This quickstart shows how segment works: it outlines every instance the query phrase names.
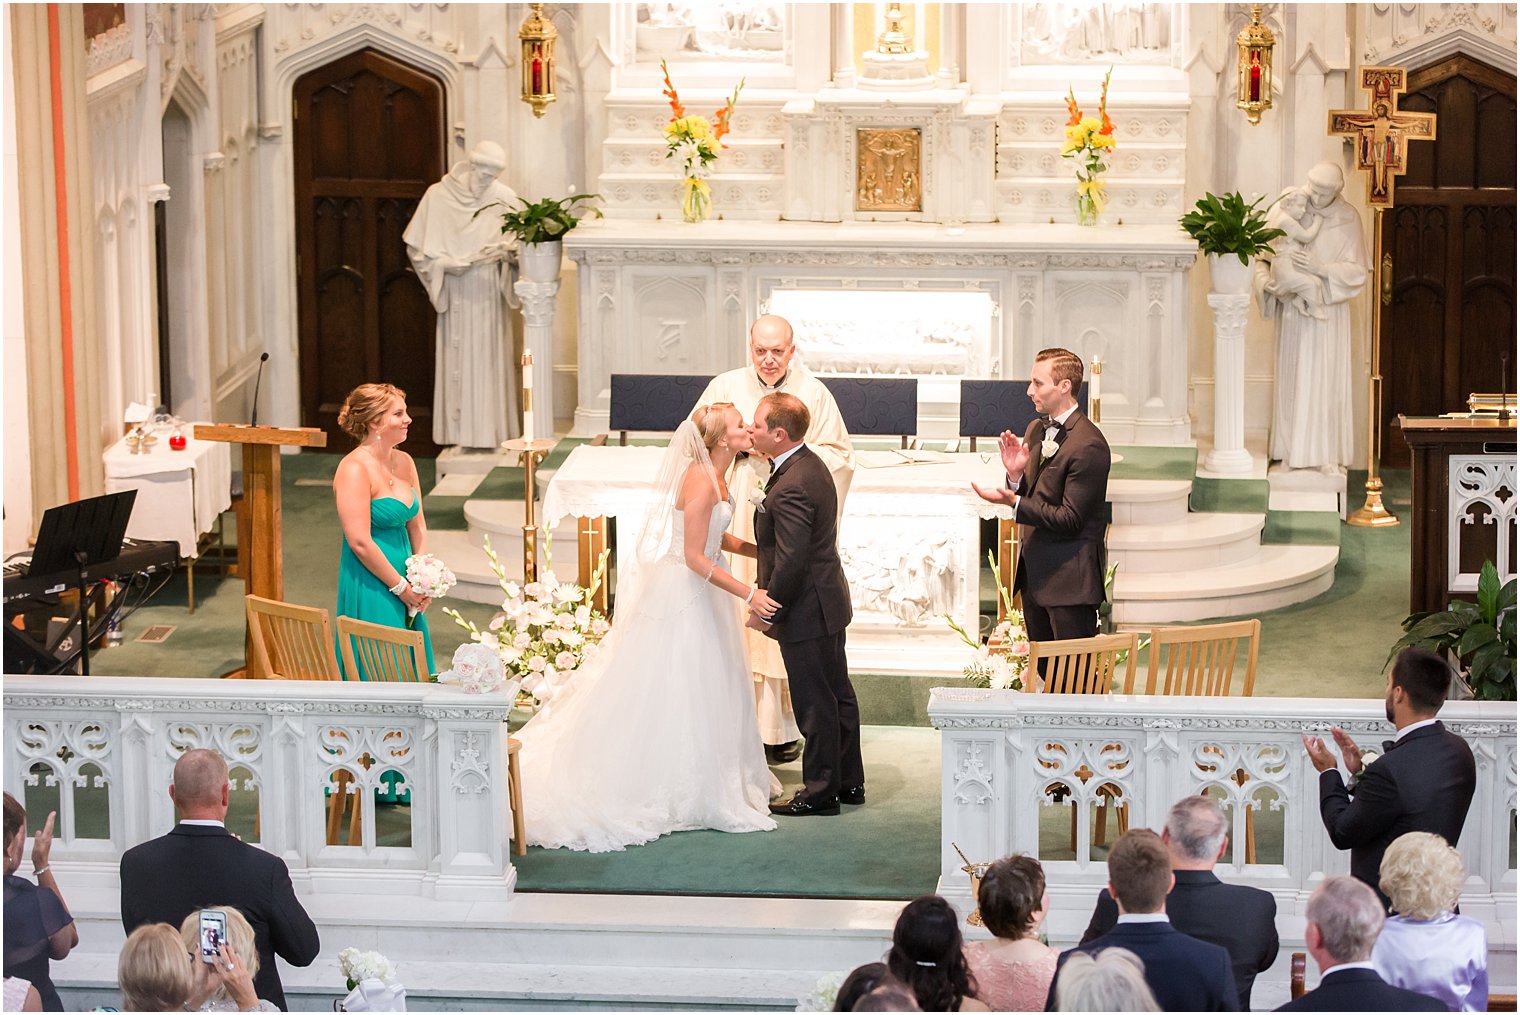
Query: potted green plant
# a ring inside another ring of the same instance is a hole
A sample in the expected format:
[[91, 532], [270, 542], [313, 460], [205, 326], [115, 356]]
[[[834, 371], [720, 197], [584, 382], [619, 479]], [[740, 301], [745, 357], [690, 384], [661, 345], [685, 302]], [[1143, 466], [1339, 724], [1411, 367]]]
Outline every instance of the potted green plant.
[[1263, 197], [1247, 203], [1238, 191], [1219, 196], [1210, 193], [1195, 203], [1195, 209], [1180, 217], [1179, 224], [1198, 244], [1201, 252], [1208, 255], [1214, 291], [1220, 293], [1244, 293], [1250, 290], [1251, 260], [1271, 251], [1273, 240], [1284, 235], [1283, 230], [1267, 226], [1264, 209], [1258, 209]]
[[1406, 633], [1391, 647], [1388, 662], [1404, 648], [1414, 646], [1450, 654], [1459, 660], [1475, 698], [1482, 700], [1516, 700], [1516, 579], [1501, 584], [1495, 565], [1485, 560], [1479, 576], [1476, 603], [1459, 600], [1452, 601], [1446, 610], [1411, 614], [1402, 624]]
[[603, 213], [591, 204], [601, 198], [598, 194], [582, 193], [560, 198], [544, 198], [534, 202], [518, 199], [519, 206], [502, 212], [501, 233], [513, 235], [519, 242], [518, 258], [521, 278], [531, 281], [552, 281], [559, 275], [562, 252], [562, 238], [588, 214], [600, 218]]

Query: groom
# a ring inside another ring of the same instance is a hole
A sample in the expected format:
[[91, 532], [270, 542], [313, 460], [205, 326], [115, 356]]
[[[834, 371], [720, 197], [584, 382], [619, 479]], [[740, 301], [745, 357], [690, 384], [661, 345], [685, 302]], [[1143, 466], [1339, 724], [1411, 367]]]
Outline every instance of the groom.
[[838, 815], [841, 804], [863, 804], [865, 795], [857, 700], [849, 679], [845, 650], [846, 628], [852, 617], [849, 592], [837, 549], [837, 494], [828, 466], [802, 442], [811, 420], [807, 407], [794, 395], [777, 392], [760, 399], [753, 424], [754, 450], [772, 459], [772, 471], [754, 515], [759, 585], [780, 605], [769, 624], [752, 612], [747, 624], [777, 640], [787, 672], [797, 723], [805, 739], [802, 762], [804, 785], [789, 802], [770, 804], [772, 813], [791, 816]]

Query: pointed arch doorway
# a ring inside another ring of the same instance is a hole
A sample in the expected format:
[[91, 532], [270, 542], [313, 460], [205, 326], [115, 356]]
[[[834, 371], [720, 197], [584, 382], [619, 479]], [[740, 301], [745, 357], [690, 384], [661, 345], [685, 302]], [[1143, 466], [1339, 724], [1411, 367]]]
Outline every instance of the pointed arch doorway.
[[373, 49], [362, 50], [306, 73], [294, 83], [294, 176], [301, 401], [303, 425], [320, 427], [329, 433], [328, 451], [347, 452], [353, 442], [337, 428], [337, 415], [348, 392], [362, 382], [389, 382], [405, 389], [413, 425], [406, 447], [414, 456], [435, 457], [439, 449], [431, 440], [436, 315], [408, 260], [402, 234], [425, 190], [445, 172], [445, 88], [437, 78]]

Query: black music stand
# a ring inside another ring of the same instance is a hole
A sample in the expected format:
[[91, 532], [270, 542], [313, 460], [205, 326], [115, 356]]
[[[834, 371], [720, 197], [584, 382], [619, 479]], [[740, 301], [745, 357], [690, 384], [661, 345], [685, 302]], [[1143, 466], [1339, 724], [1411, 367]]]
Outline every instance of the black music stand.
[[46, 509], [40, 525], [37, 540], [28, 570], [30, 574], [47, 574], [74, 569], [78, 574], [81, 674], [90, 675], [87, 570], [90, 566], [112, 560], [121, 554], [126, 529], [131, 516], [137, 490], [125, 491], [76, 501]]

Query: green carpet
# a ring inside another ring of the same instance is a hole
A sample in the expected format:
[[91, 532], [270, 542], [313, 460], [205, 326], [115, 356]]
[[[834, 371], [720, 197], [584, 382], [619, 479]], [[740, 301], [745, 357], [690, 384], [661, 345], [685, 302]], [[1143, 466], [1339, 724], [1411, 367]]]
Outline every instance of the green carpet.
[[1197, 467], [1197, 447], [1116, 446], [1111, 447], [1112, 452], [1121, 458], [1111, 466], [1110, 479], [1169, 480], [1187, 480], [1194, 477]]
[[[863, 752], [868, 781], [868, 800], [864, 806], [843, 808], [840, 817], [779, 819], [776, 831], [734, 834], [711, 831], [680, 832], [623, 852], [596, 854], [530, 848], [526, 856], [514, 858], [521, 891], [667, 893], [906, 899], [934, 891], [938, 875], [940, 738], [934, 730], [874, 726], [863, 728]], [[800, 785], [800, 761], [775, 769], [787, 797]]]
[[1337, 545], [1341, 542], [1343, 525], [1335, 511], [1269, 511], [1261, 540], [1263, 544]]
[[1220, 479], [1195, 476], [1190, 496], [1190, 510], [1194, 512], [1264, 513], [1268, 511], [1269, 485], [1267, 480]]

